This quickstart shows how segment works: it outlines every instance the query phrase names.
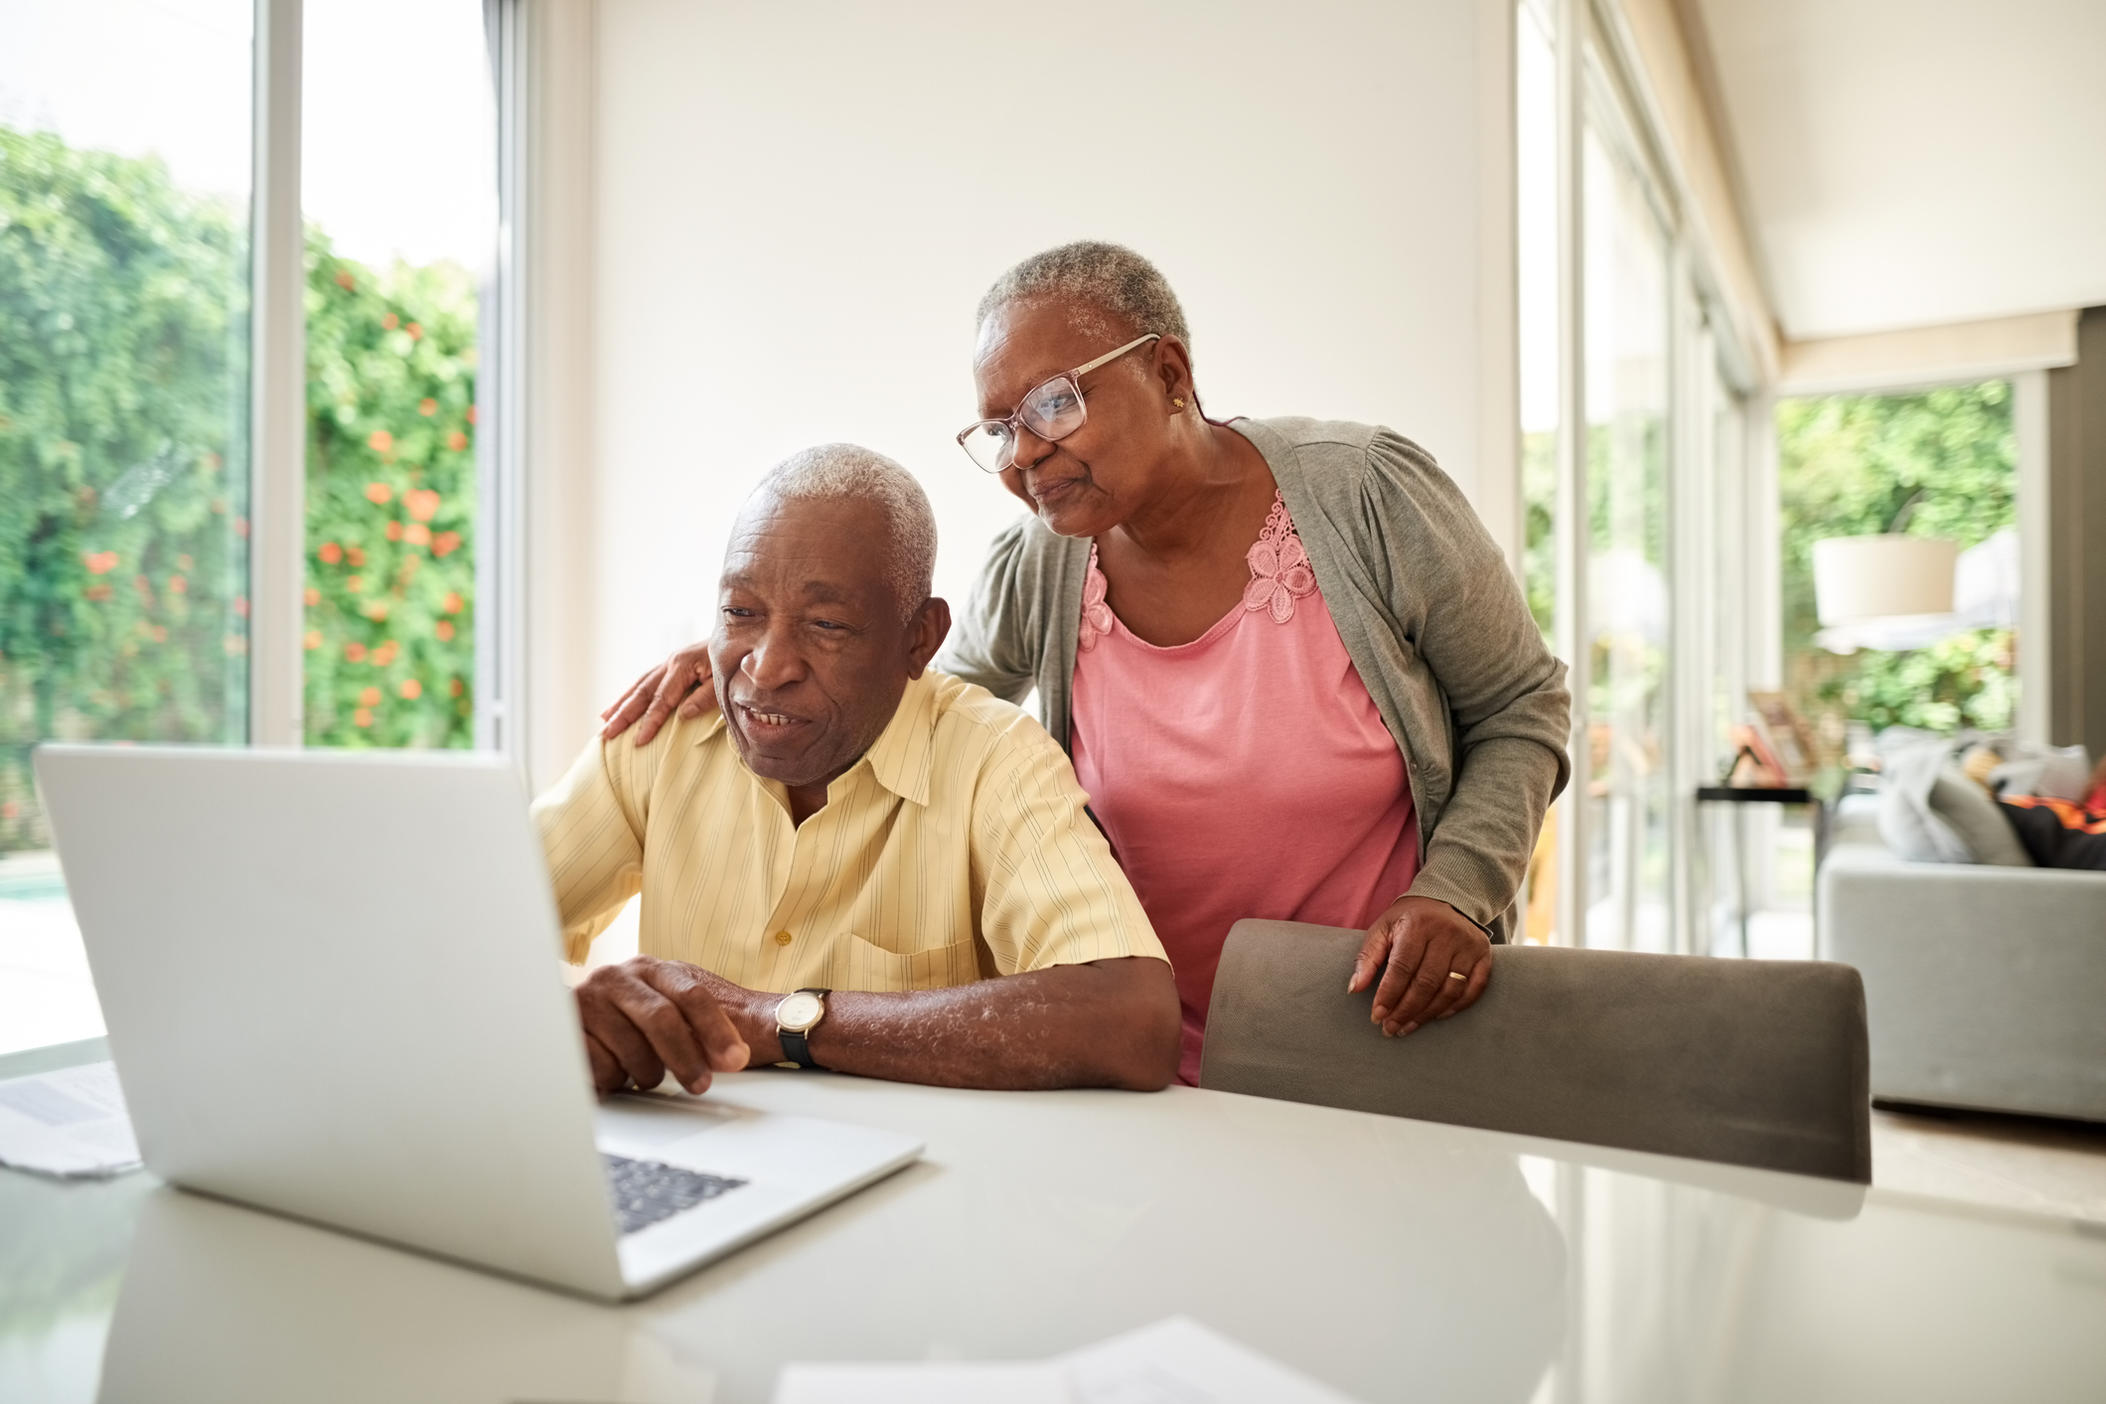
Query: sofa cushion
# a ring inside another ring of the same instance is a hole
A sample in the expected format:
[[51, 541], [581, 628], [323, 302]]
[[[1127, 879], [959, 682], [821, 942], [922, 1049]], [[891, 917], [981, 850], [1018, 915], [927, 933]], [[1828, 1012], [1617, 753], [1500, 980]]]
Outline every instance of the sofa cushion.
[[1940, 768], [1929, 795], [1930, 806], [1962, 839], [1976, 863], [2018, 867], [2033, 867], [2035, 862], [2010, 821], [1990, 793], [1951, 763]]
[[1990, 795], [1967, 777], [1952, 759], [1949, 742], [1933, 741], [1909, 746], [1892, 753], [1885, 763], [1878, 820], [1880, 836], [1896, 855], [1914, 862], [1987, 863], [2004, 866], [2033, 866], [2028, 853]]

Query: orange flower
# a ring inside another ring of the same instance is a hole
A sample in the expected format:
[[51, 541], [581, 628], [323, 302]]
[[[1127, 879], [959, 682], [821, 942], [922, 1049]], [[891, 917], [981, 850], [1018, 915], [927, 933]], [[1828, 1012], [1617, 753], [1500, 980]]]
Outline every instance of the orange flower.
[[461, 431], [457, 430], [449, 433], [446, 442], [449, 449], [456, 451], [464, 450], [467, 446], [468, 442], [467, 436]]
[[399, 691], [402, 698], [409, 700], [415, 700], [421, 696], [422, 689], [421, 682], [415, 678], [404, 679], [400, 686]]
[[234, 527], [236, 535], [241, 538], [246, 539], [250, 533], [250, 525], [246, 516], [235, 518]]
[[386, 641], [376, 649], [372, 656], [372, 660], [376, 666], [383, 667], [389, 666], [396, 656], [399, 648], [397, 642], [391, 639]]
[[233, 610], [238, 617], [245, 618], [249, 617], [250, 609], [248, 598], [244, 595], [237, 595], [233, 603]]
[[352, 663], [359, 663], [365, 661], [368, 651], [363, 643], [353, 642], [346, 645], [344, 652], [345, 660]]
[[475, 405], [470, 405], [465, 412], [465, 416], [468, 423], [472, 425], [477, 422], [477, 411]]
[[434, 415], [438, 406], [436, 399], [427, 397], [420, 401], [418, 409], [419, 414], [426, 417]]
[[442, 608], [445, 613], [452, 614], [460, 612], [464, 605], [463, 599], [457, 592], [449, 591], [442, 599]]
[[151, 636], [156, 643], [165, 643], [168, 637], [166, 626], [154, 625], [151, 631]]
[[168, 588], [171, 593], [178, 595], [187, 594], [187, 581], [183, 575], [177, 574], [171, 576], [168, 583]]
[[[386, 483], [375, 481], [367, 483], [364, 493], [367, 499], [376, 505], [385, 505], [393, 498], [393, 489]], [[384, 431], [376, 431], [375, 439], [388, 437]]]
[[461, 697], [464, 691], [464, 684], [462, 678], [456, 677], [450, 681], [449, 688], [450, 696]]
[[393, 312], [389, 312], [382, 319], [383, 328], [387, 330], [395, 330], [400, 324], [399, 316]]
[[353, 575], [347, 578], [346, 583], [347, 588], [354, 592], [358, 592], [362, 590], [363, 586], [363, 581], [362, 576], [357, 575]]
[[380, 702], [382, 695], [381, 690], [376, 686], [368, 686], [362, 690], [360, 697], [360, 704], [368, 707], [376, 705]]
[[363, 567], [366, 562], [366, 553], [359, 547], [353, 546], [346, 549], [346, 558], [349, 564], [355, 568]]
[[435, 538], [432, 549], [435, 556], [444, 557], [461, 546], [462, 540], [458, 532], [442, 531]]
[[339, 286], [347, 290], [355, 290], [356, 282], [352, 274], [345, 270], [339, 270], [334, 277]]
[[385, 527], [385, 537], [392, 542], [398, 542], [402, 540], [404, 535], [403, 524], [398, 520], [390, 520]]
[[341, 561], [343, 554], [341, 546], [333, 541], [323, 543], [317, 553], [319, 559], [324, 563], [334, 565]]
[[404, 329], [413, 341], [420, 340], [423, 334], [423, 330], [418, 322], [413, 321], [406, 324]]
[[354, 710], [352, 718], [355, 725], [361, 728], [368, 728], [372, 725], [373, 719], [371, 711], [366, 707], [362, 706]]
[[114, 551], [83, 553], [83, 560], [89, 572], [94, 575], [106, 574], [118, 565], [118, 556]]
[[112, 587], [106, 583], [98, 583], [84, 587], [84, 595], [86, 599], [95, 602], [101, 602], [109, 600], [113, 595]]
[[[450, 620], [442, 619], [435, 624], [435, 635], [441, 641], [451, 641], [455, 635], [455, 627]], [[456, 686], [456, 695], [458, 695], [458, 686]]]
[[194, 560], [188, 553], [179, 553], [176, 558], [176, 563], [180, 571], [188, 573], [194, 569]]
[[304, 590], [303, 599], [306, 606], [311, 608], [320, 605], [320, 592], [311, 586]]
[[367, 618], [376, 622], [384, 621], [388, 617], [389, 607], [384, 601], [370, 601], [363, 607], [362, 612]]
[[419, 522], [430, 522], [439, 508], [441, 501], [440, 496], [436, 491], [428, 489], [414, 489], [404, 493], [404, 501], [412, 518]]
[[304, 634], [303, 639], [304, 648], [311, 651], [319, 648], [324, 640], [321, 631], [311, 629]]
[[[421, 523], [412, 523], [401, 534], [408, 543], [417, 546], [427, 546], [432, 538], [429, 528]], [[390, 524], [399, 527], [400, 523]]]

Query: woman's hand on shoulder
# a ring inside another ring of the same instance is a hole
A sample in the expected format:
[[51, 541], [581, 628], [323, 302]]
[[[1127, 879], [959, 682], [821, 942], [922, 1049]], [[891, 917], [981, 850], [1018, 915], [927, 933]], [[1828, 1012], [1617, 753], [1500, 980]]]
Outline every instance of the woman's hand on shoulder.
[[634, 727], [633, 744], [640, 746], [649, 744], [675, 712], [690, 720], [715, 708], [714, 684], [707, 644], [697, 643], [676, 652], [665, 662], [643, 674], [616, 703], [600, 713], [605, 724], [600, 736], [609, 741]]
[[1353, 994], [1373, 987], [1372, 1018], [1386, 1036], [1406, 1035], [1434, 1019], [1444, 1019], [1473, 1005], [1485, 989], [1491, 973], [1491, 942], [1485, 931], [1444, 901], [1408, 895], [1391, 904], [1372, 925], [1356, 959], [1347, 990]]

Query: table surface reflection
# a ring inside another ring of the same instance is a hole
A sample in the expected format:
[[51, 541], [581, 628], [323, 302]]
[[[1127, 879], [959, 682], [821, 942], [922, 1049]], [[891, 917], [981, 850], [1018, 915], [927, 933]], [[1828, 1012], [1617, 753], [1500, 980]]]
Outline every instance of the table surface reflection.
[[[149, 1174], [71, 1185], [0, 1170], [0, 1400], [582, 1400], [648, 1404], [766, 1401], [786, 1361], [1041, 1358], [1182, 1312], [1364, 1400], [1615, 1401], [2100, 1399], [2106, 1388], [2106, 1233], [2093, 1226], [1919, 1201], [1821, 1181], [1208, 1092], [993, 1094], [907, 1087], [822, 1074], [752, 1073], [724, 1079], [712, 1096], [753, 1106], [901, 1128], [927, 1139], [924, 1162], [636, 1305], [601, 1305], [159, 1186]], [[102, 1055], [93, 1044], [0, 1059], [0, 1076]]]

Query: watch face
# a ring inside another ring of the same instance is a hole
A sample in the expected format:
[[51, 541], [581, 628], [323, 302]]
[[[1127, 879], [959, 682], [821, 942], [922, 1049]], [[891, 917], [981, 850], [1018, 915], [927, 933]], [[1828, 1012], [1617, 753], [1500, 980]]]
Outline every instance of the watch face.
[[776, 1017], [779, 1027], [797, 1032], [806, 1031], [820, 1020], [824, 1008], [823, 1003], [819, 997], [808, 992], [799, 991], [788, 996], [777, 1006]]

